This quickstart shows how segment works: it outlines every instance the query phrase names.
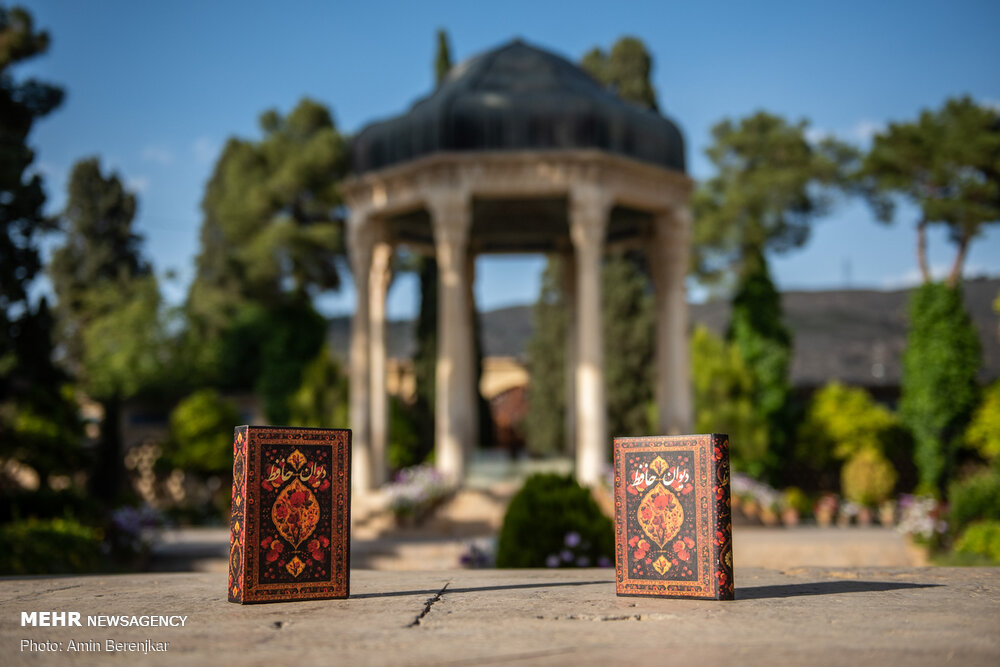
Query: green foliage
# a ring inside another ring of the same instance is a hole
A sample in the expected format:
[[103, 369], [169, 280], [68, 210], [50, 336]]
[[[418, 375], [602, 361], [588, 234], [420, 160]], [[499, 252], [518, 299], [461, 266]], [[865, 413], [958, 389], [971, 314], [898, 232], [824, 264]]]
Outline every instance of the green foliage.
[[915, 461], [918, 470], [921, 490], [928, 493], [938, 493], [943, 490], [953, 471], [956, 452], [978, 399], [977, 373], [981, 362], [978, 336], [964, 307], [960, 290], [930, 282], [913, 291], [910, 303], [910, 326], [903, 358], [903, 370], [900, 412], [903, 421], [913, 434], [915, 442]]
[[781, 504], [783, 508], [794, 509], [802, 515], [807, 515], [811, 513], [812, 509], [812, 504], [806, 493], [797, 487], [788, 487], [782, 493]]
[[[923, 247], [923, 230], [930, 225], [944, 225], [958, 248], [949, 279], [949, 286], [957, 286], [968, 245], [982, 230], [984, 225], [1000, 222], [1000, 112], [986, 105], [979, 106], [967, 96], [948, 100], [938, 111], [924, 110], [915, 121], [891, 124], [887, 130], [875, 136], [871, 150], [865, 158], [861, 175], [870, 181], [876, 191], [904, 197], [921, 211], [917, 225], [921, 240], [918, 245], [920, 265], [927, 283], [930, 279]], [[880, 211], [882, 219], [892, 219], [892, 201], [888, 199]]]
[[865, 448], [853, 453], [842, 469], [841, 478], [841, 487], [843, 494], [847, 499], [862, 505], [871, 507], [877, 505], [890, 497], [896, 482], [897, 476], [891, 464], [876, 448]]
[[989, 386], [983, 393], [982, 400], [973, 415], [965, 434], [965, 442], [967, 446], [975, 450], [987, 461], [996, 460], [1000, 452], [1000, 380]]
[[289, 398], [301, 387], [303, 369], [317, 356], [323, 343], [326, 327], [325, 321], [308, 303], [302, 302], [268, 308], [252, 302], [243, 306], [223, 339], [221, 356], [224, 386], [231, 389], [253, 389], [262, 400], [266, 416], [271, 423], [281, 424], [288, 423], [290, 416]]
[[421, 256], [418, 261], [418, 270], [420, 305], [416, 327], [416, 350], [413, 358], [416, 400], [413, 406], [421, 447], [432, 449], [434, 441], [434, 424], [437, 348], [438, 343], [437, 328], [438, 269], [436, 259], [431, 256]]
[[233, 429], [239, 424], [240, 416], [234, 403], [221, 397], [215, 389], [203, 389], [188, 396], [175, 407], [170, 416], [170, 436], [162, 457], [170, 467], [190, 472], [227, 475], [232, 471]]
[[886, 408], [876, 403], [864, 389], [844, 386], [837, 382], [831, 382], [818, 391], [812, 398], [805, 417], [798, 430], [796, 455], [799, 459], [808, 461], [816, 468], [827, 466], [834, 460], [844, 461], [865, 450], [884, 452], [894, 431], [898, 426], [898, 419]]
[[319, 354], [302, 370], [302, 381], [300, 387], [289, 399], [289, 423], [299, 426], [322, 428], [343, 428], [348, 422], [349, 381], [326, 345], [322, 345]]
[[625, 100], [654, 111], [658, 110], [655, 90], [650, 81], [652, 58], [642, 41], [634, 37], [622, 37], [613, 46], [609, 54], [597, 47], [592, 48], [582, 59], [581, 66], [598, 81], [616, 92], [618, 96]]
[[97, 283], [86, 292], [83, 309], [88, 313], [85, 325], [80, 333], [81, 351], [81, 377], [88, 394], [99, 400], [118, 399], [133, 396], [158, 388], [169, 375], [169, 348], [163, 324], [160, 295], [155, 276], [148, 275], [123, 284]]
[[88, 525], [94, 525], [101, 522], [104, 516], [103, 509], [98, 501], [85, 493], [84, 489], [77, 486], [54, 490], [46, 485], [34, 490], [19, 488], [7, 488], [0, 490], [0, 524], [18, 520], [40, 518], [71, 518]]
[[1000, 473], [995, 469], [980, 472], [961, 481], [952, 483], [949, 487], [948, 498], [950, 507], [948, 518], [950, 528], [955, 535], [974, 522], [981, 520], [1000, 520]]
[[791, 337], [782, 321], [780, 297], [772, 282], [763, 257], [759, 257], [750, 270], [741, 279], [738, 291], [734, 296], [728, 338], [745, 364], [752, 380], [749, 396], [757, 415], [767, 426], [767, 451], [759, 461], [763, 475], [773, 477], [781, 467], [788, 439], [788, 405], [791, 393], [788, 374], [791, 357]]
[[50, 39], [45, 31], [36, 31], [31, 15], [22, 8], [0, 7], [0, 459], [12, 459], [33, 467], [40, 475], [44, 490], [50, 473], [67, 473], [84, 464], [85, 456], [80, 446], [81, 429], [66, 375], [52, 363], [52, 333], [54, 324], [45, 298], [34, 304], [28, 294], [41, 269], [40, 242], [43, 236], [56, 228], [54, 221], [42, 213], [46, 198], [42, 178], [33, 167], [35, 154], [27, 142], [34, 123], [56, 109], [63, 99], [63, 90], [34, 79], [22, 81], [15, 77], [15, 67], [47, 51]]
[[286, 117], [271, 109], [259, 117], [264, 137], [260, 142], [231, 138], [217, 162], [202, 202], [204, 217], [201, 233], [201, 251], [197, 260], [197, 275], [191, 289], [188, 307], [212, 329], [224, 328], [233, 311], [246, 299], [274, 307], [288, 300], [303, 300], [306, 295], [339, 286], [336, 258], [342, 253], [341, 226], [335, 211], [341, 203], [337, 185], [347, 168], [347, 149], [325, 106], [305, 98]]
[[35, 31], [31, 15], [25, 9], [0, 7], [0, 226], [0, 330], [0, 360], [11, 353], [17, 330], [15, 325], [28, 305], [28, 287], [37, 275], [41, 267], [38, 244], [40, 236], [53, 229], [53, 223], [42, 213], [45, 197], [41, 176], [28, 172], [34, 160], [34, 153], [27, 144], [27, 138], [35, 121], [47, 115], [61, 103], [64, 94], [60, 89], [33, 79], [22, 82], [16, 80], [11, 71], [14, 66], [46, 52], [49, 44], [48, 33]]
[[414, 407], [406, 404], [396, 396], [390, 396], [389, 439], [387, 455], [387, 462], [391, 470], [400, 470], [414, 467], [426, 462], [433, 449], [433, 441], [421, 437], [421, 416]]
[[605, 350], [605, 378], [609, 433], [618, 436], [635, 436], [649, 434], [651, 427], [646, 407], [653, 401], [653, 385], [656, 365], [654, 348], [655, 312], [648, 279], [636, 264], [635, 259], [625, 256], [611, 256], [604, 263], [602, 274], [602, 313]]
[[755, 271], [766, 251], [781, 253], [800, 247], [808, 240], [812, 222], [830, 211], [834, 189], [850, 187], [848, 174], [859, 158], [857, 151], [830, 138], [814, 144], [806, 138], [807, 120], [792, 124], [780, 117], [760, 111], [736, 122], [727, 119], [712, 127], [713, 144], [705, 151], [716, 170], [716, 175], [700, 185], [693, 199], [694, 219], [694, 271], [702, 280], [716, 281], [733, 271], [737, 276]]
[[767, 454], [768, 427], [752, 401], [753, 378], [737, 348], [716, 336], [700, 324], [693, 331], [690, 342], [692, 365], [695, 412], [695, 430], [700, 433], [721, 432], [730, 435], [732, 468], [758, 478], [764, 474], [763, 463]]
[[100, 570], [102, 562], [99, 536], [95, 530], [72, 519], [57, 518], [44, 520], [38, 519], [28, 519], [0, 525], [0, 544], [5, 545], [0, 551], [0, 574], [20, 576], [38, 574], [52, 574], [92, 572]]
[[452, 62], [447, 32], [443, 29], [439, 29], [436, 34], [437, 44], [437, 51], [434, 64], [436, 85], [440, 85], [452, 67]]
[[977, 522], [967, 527], [955, 542], [954, 551], [961, 554], [984, 556], [994, 563], [1000, 563], [1000, 521], [994, 520]]
[[522, 488], [510, 501], [498, 539], [497, 568], [545, 567], [548, 558], [559, 553], [566, 548], [566, 535], [576, 533], [580, 538], [580, 546], [589, 545], [582, 551], [592, 565], [602, 558], [613, 558], [613, 528], [611, 519], [603, 515], [590, 493], [570, 477], [549, 474], [529, 476]]
[[531, 382], [528, 394], [528, 411], [524, 425], [528, 451], [536, 455], [552, 455], [564, 450], [566, 440], [565, 425], [566, 395], [566, 353], [567, 327], [573, 325], [569, 321], [569, 310], [563, 285], [565, 266], [561, 258], [553, 256], [549, 259], [543, 274], [540, 296], [533, 309], [533, 333], [527, 344], [528, 366]]

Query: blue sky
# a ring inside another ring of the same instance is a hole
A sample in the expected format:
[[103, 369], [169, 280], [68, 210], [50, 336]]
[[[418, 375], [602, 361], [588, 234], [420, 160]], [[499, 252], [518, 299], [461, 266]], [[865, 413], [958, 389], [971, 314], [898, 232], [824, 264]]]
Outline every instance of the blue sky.
[[[713, 123], [762, 109], [794, 119], [808, 118], [815, 133], [830, 133], [862, 145], [888, 121], [913, 119], [922, 108], [938, 108], [948, 96], [969, 94], [981, 102], [1000, 106], [1000, 2], [800, 2], [740, 3], [698, 2], [576, 3], [367, 2], [80, 2], [41, 0], [25, 3], [53, 39], [49, 53], [14, 70], [19, 78], [34, 76], [67, 88], [65, 105], [37, 125], [30, 138], [46, 180], [52, 213], [63, 205], [66, 176], [75, 160], [97, 154], [140, 194], [137, 227], [159, 272], [176, 271], [177, 279], [163, 283], [166, 297], [180, 301], [193, 274], [201, 217], [199, 204], [218, 151], [230, 135], [258, 138], [257, 117], [267, 108], [288, 111], [305, 95], [329, 105], [341, 131], [354, 132], [373, 120], [402, 112], [431, 89], [435, 29], [447, 28], [456, 61], [519, 37], [576, 61], [592, 46], [608, 47], [624, 34], [641, 37], [655, 57], [653, 77], [662, 110], [679, 124], [687, 138], [689, 171], [696, 179], [712, 175], [703, 153]], [[863, 203], [846, 203], [817, 225], [808, 247], [771, 259], [776, 281], [781, 289], [894, 288], [916, 281], [912, 211], [902, 210], [892, 228], [877, 224]], [[544, 260], [538, 257], [485, 257], [478, 259], [476, 293], [480, 309], [534, 301]], [[975, 241], [967, 261], [967, 275], [1000, 273], [1000, 228]], [[390, 291], [390, 316], [407, 316], [417, 309], [415, 280], [403, 275]], [[931, 235], [931, 264], [944, 270], [954, 253], [943, 234]], [[322, 301], [326, 313], [349, 312], [354, 306], [350, 284]]]

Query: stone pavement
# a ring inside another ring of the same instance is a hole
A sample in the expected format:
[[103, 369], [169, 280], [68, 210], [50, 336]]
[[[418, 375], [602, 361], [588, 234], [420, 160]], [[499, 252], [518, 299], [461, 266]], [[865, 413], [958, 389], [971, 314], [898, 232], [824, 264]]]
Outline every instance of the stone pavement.
[[[860, 568], [844, 571], [810, 568], [783, 571], [737, 568], [737, 601], [727, 602], [615, 597], [612, 570], [459, 570], [435, 572], [353, 571], [351, 599], [247, 606], [225, 602], [226, 579], [222, 574], [153, 574], [0, 579], [0, 644], [4, 664], [292, 665], [297, 664], [399, 665], [482, 664], [599, 665], [630, 663], [688, 665], [942, 665], [1000, 665], [1000, 568]], [[174, 614], [187, 616], [184, 627], [111, 628], [87, 627], [87, 616], [96, 615]], [[84, 628], [20, 627], [20, 612], [36, 610], [80, 611]], [[170, 642], [163, 653], [126, 652], [106, 653], [107, 639], [119, 642]], [[69, 640], [96, 640], [101, 652], [69, 653]], [[24, 639], [60, 650], [51, 652], [21, 651]]]

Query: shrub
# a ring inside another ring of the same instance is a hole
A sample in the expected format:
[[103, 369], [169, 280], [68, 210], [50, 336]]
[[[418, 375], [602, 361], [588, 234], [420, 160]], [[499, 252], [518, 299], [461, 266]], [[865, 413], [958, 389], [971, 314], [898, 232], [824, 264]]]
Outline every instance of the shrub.
[[889, 498], [895, 485], [897, 476], [890, 462], [878, 451], [871, 449], [863, 449], [853, 454], [842, 469], [841, 486], [844, 496], [849, 500], [864, 506], [872, 507]]
[[164, 459], [169, 466], [191, 472], [228, 475], [232, 473], [233, 429], [239, 422], [240, 416], [234, 403], [221, 397], [215, 389], [203, 389], [188, 396], [175, 407], [170, 416], [170, 438], [165, 448]]
[[0, 526], [0, 544], [5, 545], [0, 551], [0, 574], [13, 575], [78, 573], [98, 571], [101, 565], [100, 540], [97, 531], [71, 519], [57, 518], [48, 520], [32, 519], [17, 521]]
[[965, 441], [966, 445], [977, 451], [986, 461], [995, 460], [1000, 454], [1000, 380], [989, 386], [984, 392], [982, 400], [977, 408], [965, 433]]
[[397, 397], [391, 396], [389, 400], [389, 439], [387, 451], [387, 462], [391, 470], [400, 470], [417, 466], [427, 461], [433, 446], [433, 440], [422, 439], [420, 432], [420, 419], [416, 406], [409, 406]]
[[949, 520], [953, 533], [958, 533], [976, 521], [983, 520], [1000, 520], [1000, 474], [995, 470], [987, 470], [950, 485], [948, 497], [951, 506]]
[[1000, 521], [994, 520], [988, 520], [973, 523], [964, 530], [956, 542], [954, 549], [956, 553], [977, 556], [984, 556], [994, 562], [1000, 562]]
[[613, 522], [600, 511], [589, 490], [582, 487], [571, 477], [552, 474], [537, 474], [528, 478], [522, 488], [511, 500], [500, 531], [497, 552], [497, 567], [504, 568], [586, 565], [596, 565], [609, 562], [613, 556]]

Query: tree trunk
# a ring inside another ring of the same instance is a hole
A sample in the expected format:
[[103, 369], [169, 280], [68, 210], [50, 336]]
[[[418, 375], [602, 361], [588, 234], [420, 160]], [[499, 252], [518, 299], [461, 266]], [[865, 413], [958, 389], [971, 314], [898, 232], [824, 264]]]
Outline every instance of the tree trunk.
[[968, 234], [963, 233], [958, 242], [958, 248], [955, 259], [948, 277], [947, 282], [948, 287], [955, 289], [962, 276], [962, 271], [970, 240]]
[[917, 258], [923, 281], [926, 284], [931, 282], [931, 274], [927, 260], [926, 248], [927, 244], [926, 237], [926, 221], [922, 220], [918, 223], [917, 230]]
[[93, 496], [108, 504], [113, 503], [120, 489], [123, 469], [120, 420], [121, 414], [121, 400], [117, 395], [103, 402], [104, 416], [101, 426], [101, 433], [96, 455], [95, 466], [89, 481], [90, 490]]

